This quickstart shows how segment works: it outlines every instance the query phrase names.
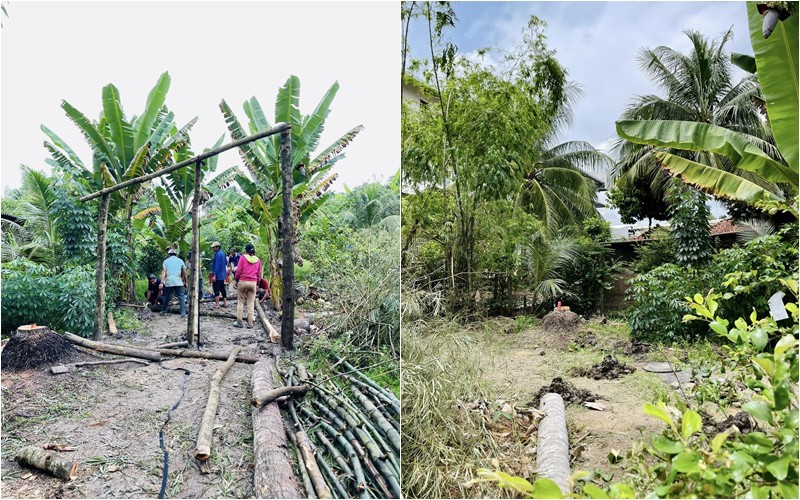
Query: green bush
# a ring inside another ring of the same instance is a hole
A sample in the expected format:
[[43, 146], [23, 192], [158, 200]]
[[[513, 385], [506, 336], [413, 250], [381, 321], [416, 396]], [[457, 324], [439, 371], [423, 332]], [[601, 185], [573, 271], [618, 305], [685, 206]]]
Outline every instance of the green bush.
[[677, 249], [675, 242], [667, 228], [657, 228], [651, 233], [650, 240], [641, 245], [636, 247], [636, 260], [634, 264], [634, 268], [637, 273], [646, 273], [659, 266], [668, 263], [675, 263], [675, 257]]
[[2, 272], [3, 294], [0, 314], [2, 314], [2, 332], [6, 334], [15, 331], [17, 327], [24, 324], [35, 323], [45, 325], [56, 331], [68, 331], [83, 336], [91, 336], [93, 328], [96, 289], [95, 284], [95, 272], [93, 264], [69, 267], [58, 273], [44, 266], [33, 263], [25, 259], [18, 259], [12, 263], [3, 267]]
[[611, 278], [617, 267], [612, 260], [612, 251], [608, 246], [584, 237], [579, 240], [578, 258], [563, 269], [561, 276], [565, 283], [568, 294], [557, 299], [570, 306], [571, 310], [577, 314], [587, 317], [600, 310], [605, 289], [611, 288]]
[[795, 226], [790, 226], [777, 234], [757, 238], [740, 247], [735, 247], [715, 254], [707, 266], [700, 268], [686, 268], [671, 264], [665, 264], [632, 279], [630, 293], [635, 305], [629, 318], [632, 338], [653, 341], [697, 340], [706, 336], [708, 330], [695, 323], [683, 323], [683, 315], [691, 313], [684, 298], [699, 293], [704, 294], [712, 290], [722, 291], [729, 288], [729, 295], [719, 311], [726, 317], [748, 316], [755, 309], [761, 316], [768, 312], [767, 299], [781, 288], [780, 278], [797, 274], [798, 248], [789, 235], [796, 234]]

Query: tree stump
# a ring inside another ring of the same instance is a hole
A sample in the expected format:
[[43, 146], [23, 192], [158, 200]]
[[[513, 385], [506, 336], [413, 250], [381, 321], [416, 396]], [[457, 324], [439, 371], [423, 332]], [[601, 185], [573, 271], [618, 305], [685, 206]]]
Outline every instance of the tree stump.
[[62, 361], [71, 356], [74, 351], [70, 343], [63, 337], [51, 331], [48, 327], [33, 324], [20, 326], [15, 334], [7, 343], [2, 352], [2, 368], [17, 371], [32, 369]]

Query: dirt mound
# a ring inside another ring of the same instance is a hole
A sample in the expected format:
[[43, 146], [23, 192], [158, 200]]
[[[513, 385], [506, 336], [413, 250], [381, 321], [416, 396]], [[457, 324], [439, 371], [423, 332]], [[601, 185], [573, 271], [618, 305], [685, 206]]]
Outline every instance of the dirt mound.
[[597, 346], [598, 342], [598, 338], [591, 330], [587, 330], [578, 333], [575, 338], [574, 343], [577, 347], [584, 348]]
[[67, 359], [75, 352], [69, 342], [61, 336], [45, 328], [28, 332], [18, 332], [9, 340], [2, 352], [2, 370], [20, 371], [37, 368]]
[[612, 356], [605, 356], [601, 363], [594, 365], [590, 368], [581, 368], [576, 371], [576, 375], [589, 378], [596, 380], [603, 379], [616, 379], [634, 372], [635, 368], [620, 362]]
[[572, 404], [582, 404], [588, 401], [596, 401], [599, 397], [587, 390], [579, 389], [569, 382], [559, 377], [555, 377], [549, 385], [541, 387], [534, 396], [530, 405], [538, 408], [541, 398], [548, 393], [557, 393], [563, 398], [565, 405]]
[[156, 315], [157, 314], [148, 307], [144, 308], [140, 309], [138, 313], [138, 319], [141, 321], [149, 321], [153, 319]]
[[710, 436], [726, 431], [733, 426], [737, 427], [741, 433], [747, 433], [752, 431], [754, 427], [750, 418], [747, 412], [741, 411], [719, 422], [717, 422], [705, 412], [701, 410], [699, 413], [703, 421], [703, 432]]
[[563, 333], [571, 333], [575, 331], [580, 327], [582, 320], [580, 316], [568, 310], [559, 310], [557, 309], [545, 315], [542, 322], [541, 329], [546, 332]]

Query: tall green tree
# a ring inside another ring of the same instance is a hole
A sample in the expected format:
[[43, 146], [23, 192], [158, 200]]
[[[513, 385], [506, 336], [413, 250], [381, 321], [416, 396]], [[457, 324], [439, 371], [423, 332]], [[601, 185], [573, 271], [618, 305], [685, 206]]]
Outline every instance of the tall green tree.
[[[637, 57], [640, 67], [662, 93], [636, 97], [621, 116], [620, 123], [630, 123], [652, 120], [670, 120], [697, 123], [697, 127], [717, 126], [748, 135], [753, 146], [763, 151], [765, 156], [777, 158], [778, 153], [759, 105], [762, 99], [757, 79], [750, 74], [735, 82], [731, 69], [730, 57], [725, 49], [732, 36], [730, 29], [718, 39], [710, 40], [698, 32], [689, 30], [684, 32], [691, 43], [690, 51], [685, 54], [666, 46], [660, 46], [654, 49], [643, 48]], [[669, 176], [661, 167], [662, 161], [653, 145], [631, 140], [631, 135], [622, 131], [615, 148], [619, 160], [610, 177], [622, 183], [645, 179], [650, 182], [652, 196], [664, 199]], [[755, 185], [767, 188], [769, 183], [745, 170], [724, 156], [705, 151], [693, 151], [669, 148], [666, 152], [684, 159], [735, 174]]]
[[[291, 123], [292, 159], [294, 185], [292, 190], [294, 218], [301, 224], [322, 205], [329, 195], [328, 190], [339, 175], [331, 171], [335, 164], [345, 157], [344, 150], [363, 129], [363, 125], [357, 125], [321, 151], [317, 151], [326, 120], [330, 112], [330, 106], [339, 88], [338, 81], [330, 87], [311, 114], [303, 115], [299, 109], [300, 82], [297, 76], [291, 75], [279, 90], [275, 105], [274, 123]], [[280, 260], [279, 219], [282, 211], [280, 149], [278, 134], [239, 148], [243, 169], [237, 166], [223, 172], [209, 187], [209, 191], [247, 208], [250, 213], [260, 224], [258, 233], [262, 244], [268, 248], [274, 304], [279, 304], [282, 293], [279, 264]], [[246, 130], [224, 100], [219, 104], [231, 136], [235, 140], [272, 128], [257, 98], [253, 97], [243, 104], [248, 121]], [[234, 181], [240, 190], [226, 189]], [[303, 265], [298, 253], [294, 258], [297, 263]]]

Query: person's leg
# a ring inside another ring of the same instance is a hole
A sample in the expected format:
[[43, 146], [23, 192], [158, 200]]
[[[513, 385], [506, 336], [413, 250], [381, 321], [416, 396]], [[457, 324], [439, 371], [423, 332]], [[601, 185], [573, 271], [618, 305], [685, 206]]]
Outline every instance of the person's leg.
[[183, 286], [175, 287], [177, 292], [180, 306], [181, 317], [186, 317], [186, 312], [185, 295]]
[[237, 291], [237, 302], [236, 315], [238, 324], [241, 325], [243, 324], [243, 316], [244, 300], [245, 294], [244, 296], [243, 282], [240, 282]]
[[218, 281], [217, 281], [221, 294], [223, 301], [222, 307], [227, 307], [227, 292], [226, 285], [224, 280], [220, 280]]
[[246, 297], [248, 314], [248, 326], [251, 327], [253, 326], [255, 320], [254, 315], [254, 301], [255, 297], [256, 287], [257, 286], [255, 282], [247, 282], [246, 293], [247, 293]]
[[213, 290], [214, 294], [215, 308], [218, 309], [220, 308], [219, 300], [222, 293], [220, 289], [218, 284], [219, 282], [215, 280], [213, 283]]
[[163, 293], [162, 297], [163, 301], [162, 303], [161, 312], [162, 314], [166, 314], [170, 298], [171, 298], [171, 287], [166, 287], [166, 285], [163, 289]]

